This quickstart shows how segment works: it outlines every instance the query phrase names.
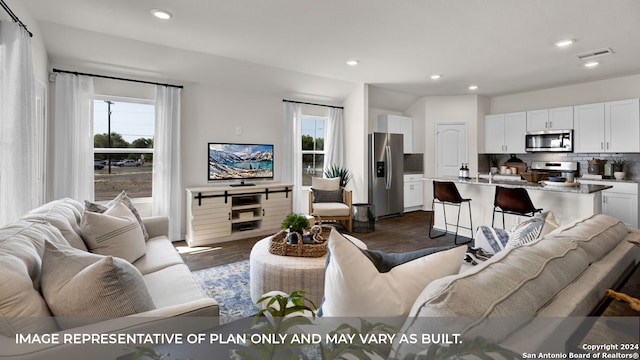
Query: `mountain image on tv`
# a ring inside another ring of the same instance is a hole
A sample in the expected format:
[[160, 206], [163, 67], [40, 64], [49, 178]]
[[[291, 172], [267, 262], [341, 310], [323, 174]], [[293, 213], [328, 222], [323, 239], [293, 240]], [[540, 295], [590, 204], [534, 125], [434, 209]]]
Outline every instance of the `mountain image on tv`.
[[209, 180], [214, 180], [258, 178], [273, 178], [273, 145], [209, 143], [208, 166]]

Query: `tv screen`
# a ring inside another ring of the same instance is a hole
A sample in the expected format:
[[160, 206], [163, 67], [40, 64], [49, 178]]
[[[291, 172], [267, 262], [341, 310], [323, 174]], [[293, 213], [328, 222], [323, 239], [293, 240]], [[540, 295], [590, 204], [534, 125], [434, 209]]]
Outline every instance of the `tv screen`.
[[273, 154], [274, 146], [265, 144], [244, 144], [222, 143], [208, 143], [208, 181], [214, 180], [257, 179], [273, 179]]

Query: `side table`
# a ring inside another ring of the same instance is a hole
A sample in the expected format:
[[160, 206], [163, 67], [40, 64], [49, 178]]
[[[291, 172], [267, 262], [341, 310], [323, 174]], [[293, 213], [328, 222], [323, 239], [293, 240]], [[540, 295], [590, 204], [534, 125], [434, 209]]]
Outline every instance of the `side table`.
[[366, 233], [375, 231], [375, 209], [374, 205], [366, 203], [358, 203], [352, 204], [353, 214], [352, 213], [353, 220], [353, 225], [352, 227], [354, 232]]

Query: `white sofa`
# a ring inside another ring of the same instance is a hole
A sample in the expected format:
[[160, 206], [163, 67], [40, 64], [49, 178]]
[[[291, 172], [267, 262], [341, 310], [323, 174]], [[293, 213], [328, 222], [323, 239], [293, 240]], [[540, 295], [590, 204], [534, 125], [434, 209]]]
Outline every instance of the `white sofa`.
[[[606, 215], [596, 214], [559, 228], [528, 244], [501, 251], [486, 261], [456, 275], [444, 277], [430, 283], [415, 301], [409, 315], [402, 328], [403, 332], [416, 334], [455, 333], [470, 338], [480, 336], [519, 354], [553, 351], [564, 352], [569, 337], [603, 299], [605, 290], [614, 287], [627, 272], [640, 262], [640, 248], [627, 240], [640, 241], [640, 230], [628, 229], [621, 221]], [[396, 343], [392, 354], [393, 358], [403, 358], [408, 354], [414, 354], [424, 350], [422, 345]]]
[[122, 317], [100, 318], [94, 323], [74, 328], [61, 329], [59, 319], [53, 317], [40, 290], [42, 276], [41, 269], [46, 240], [61, 246], [68, 245], [82, 251], [88, 251], [80, 232], [83, 207], [79, 202], [69, 199], [61, 199], [46, 204], [25, 215], [21, 220], [0, 228], [0, 359], [67, 359], [71, 358], [112, 359], [122, 354], [132, 352], [134, 344], [119, 345], [42, 344], [18, 344], [14, 334], [65, 334], [154, 333], [195, 332], [218, 326], [219, 307], [215, 300], [205, 296], [167, 236], [168, 222], [167, 217], [151, 217], [142, 219], [150, 238], [145, 242], [146, 254], [134, 262], [133, 266], [138, 270], [155, 305], [154, 309]]

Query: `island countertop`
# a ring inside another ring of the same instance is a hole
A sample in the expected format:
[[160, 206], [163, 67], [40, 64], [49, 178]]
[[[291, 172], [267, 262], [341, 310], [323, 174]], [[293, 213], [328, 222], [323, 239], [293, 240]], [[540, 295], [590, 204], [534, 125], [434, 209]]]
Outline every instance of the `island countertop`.
[[556, 192], [580, 194], [591, 194], [612, 188], [614, 186], [606, 185], [584, 184], [577, 182], [575, 186], [558, 186], [546, 185], [542, 183], [519, 181], [494, 180], [490, 181], [482, 178], [478, 179], [473, 178], [443, 177], [439, 177], [435, 178], [425, 178], [422, 180], [433, 181], [452, 181], [456, 183], [463, 184], [485, 186], [498, 186], [514, 188], [524, 188], [530, 190], [535, 190]]

